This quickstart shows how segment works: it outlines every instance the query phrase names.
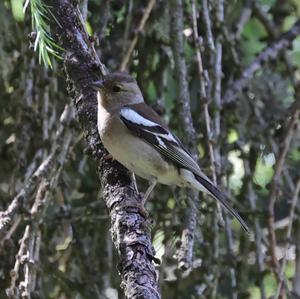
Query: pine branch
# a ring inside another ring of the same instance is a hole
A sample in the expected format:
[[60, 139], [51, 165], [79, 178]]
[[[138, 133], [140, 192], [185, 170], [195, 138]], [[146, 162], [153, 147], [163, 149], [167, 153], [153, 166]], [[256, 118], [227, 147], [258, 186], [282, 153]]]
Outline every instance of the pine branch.
[[[48, 24], [51, 17], [57, 21], [51, 10], [51, 6], [45, 4], [43, 0], [30, 0], [30, 5], [32, 20], [32, 27], [36, 34], [34, 44], [34, 51], [38, 51], [39, 63], [43, 63], [46, 68], [49, 66], [51, 69], [52, 67], [51, 55], [58, 59], [62, 59], [61, 53], [64, 49], [58, 45], [53, 39], [49, 32], [49, 26]], [[24, 4], [24, 12], [29, 4], [29, 0]]]
[[276, 59], [281, 51], [290, 47], [293, 41], [300, 33], [300, 20], [298, 20], [291, 29], [283, 34], [273, 43], [269, 46], [264, 49], [253, 61], [248, 67], [246, 67], [242, 73], [240, 78], [233, 82], [233, 84], [229, 86], [224, 94], [222, 101], [226, 104], [230, 103], [236, 100], [238, 94], [248, 83], [250, 79], [254, 76], [255, 72], [259, 70], [264, 64], [272, 59]]

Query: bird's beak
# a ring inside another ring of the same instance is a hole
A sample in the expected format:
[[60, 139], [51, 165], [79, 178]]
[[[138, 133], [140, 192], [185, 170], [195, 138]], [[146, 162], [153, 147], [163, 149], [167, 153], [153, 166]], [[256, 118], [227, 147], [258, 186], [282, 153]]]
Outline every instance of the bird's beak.
[[101, 90], [104, 86], [103, 83], [103, 81], [101, 80], [97, 81], [95, 81], [91, 83], [92, 88], [97, 91]]

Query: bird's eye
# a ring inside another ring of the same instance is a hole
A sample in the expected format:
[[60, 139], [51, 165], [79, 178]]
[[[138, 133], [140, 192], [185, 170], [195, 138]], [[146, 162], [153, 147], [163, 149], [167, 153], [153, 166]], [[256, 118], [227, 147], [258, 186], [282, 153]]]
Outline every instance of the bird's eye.
[[113, 92], [120, 92], [121, 90], [120, 86], [116, 85], [115, 84], [112, 88]]

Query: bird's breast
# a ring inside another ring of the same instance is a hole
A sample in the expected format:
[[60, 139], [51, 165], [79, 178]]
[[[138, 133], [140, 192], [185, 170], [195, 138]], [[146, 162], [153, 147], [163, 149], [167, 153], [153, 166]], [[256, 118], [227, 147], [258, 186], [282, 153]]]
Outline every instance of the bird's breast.
[[121, 120], [118, 115], [113, 115], [106, 111], [98, 111], [98, 128], [101, 139], [105, 147], [112, 156], [115, 159], [137, 175], [148, 180], [152, 179], [156, 179], [160, 182], [168, 185], [178, 185], [178, 171], [174, 166], [169, 164], [154, 147], [150, 145], [142, 139], [132, 134]]
[[106, 132], [108, 132], [108, 128], [109, 126], [110, 120], [112, 116], [109, 112], [100, 105], [98, 105], [98, 113], [97, 122], [98, 130], [101, 140], [103, 136]]

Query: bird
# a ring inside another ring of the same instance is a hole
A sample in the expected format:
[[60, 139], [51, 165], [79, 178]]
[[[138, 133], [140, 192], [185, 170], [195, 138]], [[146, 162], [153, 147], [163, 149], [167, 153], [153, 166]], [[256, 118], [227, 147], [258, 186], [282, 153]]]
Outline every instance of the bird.
[[158, 182], [159, 183], [166, 185], [175, 185], [181, 187], [186, 187], [206, 193], [218, 201], [232, 216], [236, 218], [245, 231], [249, 233], [249, 228], [245, 222], [235, 209], [229, 204], [227, 196], [205, 175], [191, 155], [177, 136], [173, 134], [161, 117], [148, 105], [144, 102], [144, 98], [136, 80], [129, 74], [125, 72], [113, 72], [108, 74], [101, 80], [93, 81], [91, 84], [93, 89], [97, 90], [97, 125], [99, 134], [103, 144], [111, 157], [116, 160], [136, 175], [151, 182], [143, 198], [144, 203]]

